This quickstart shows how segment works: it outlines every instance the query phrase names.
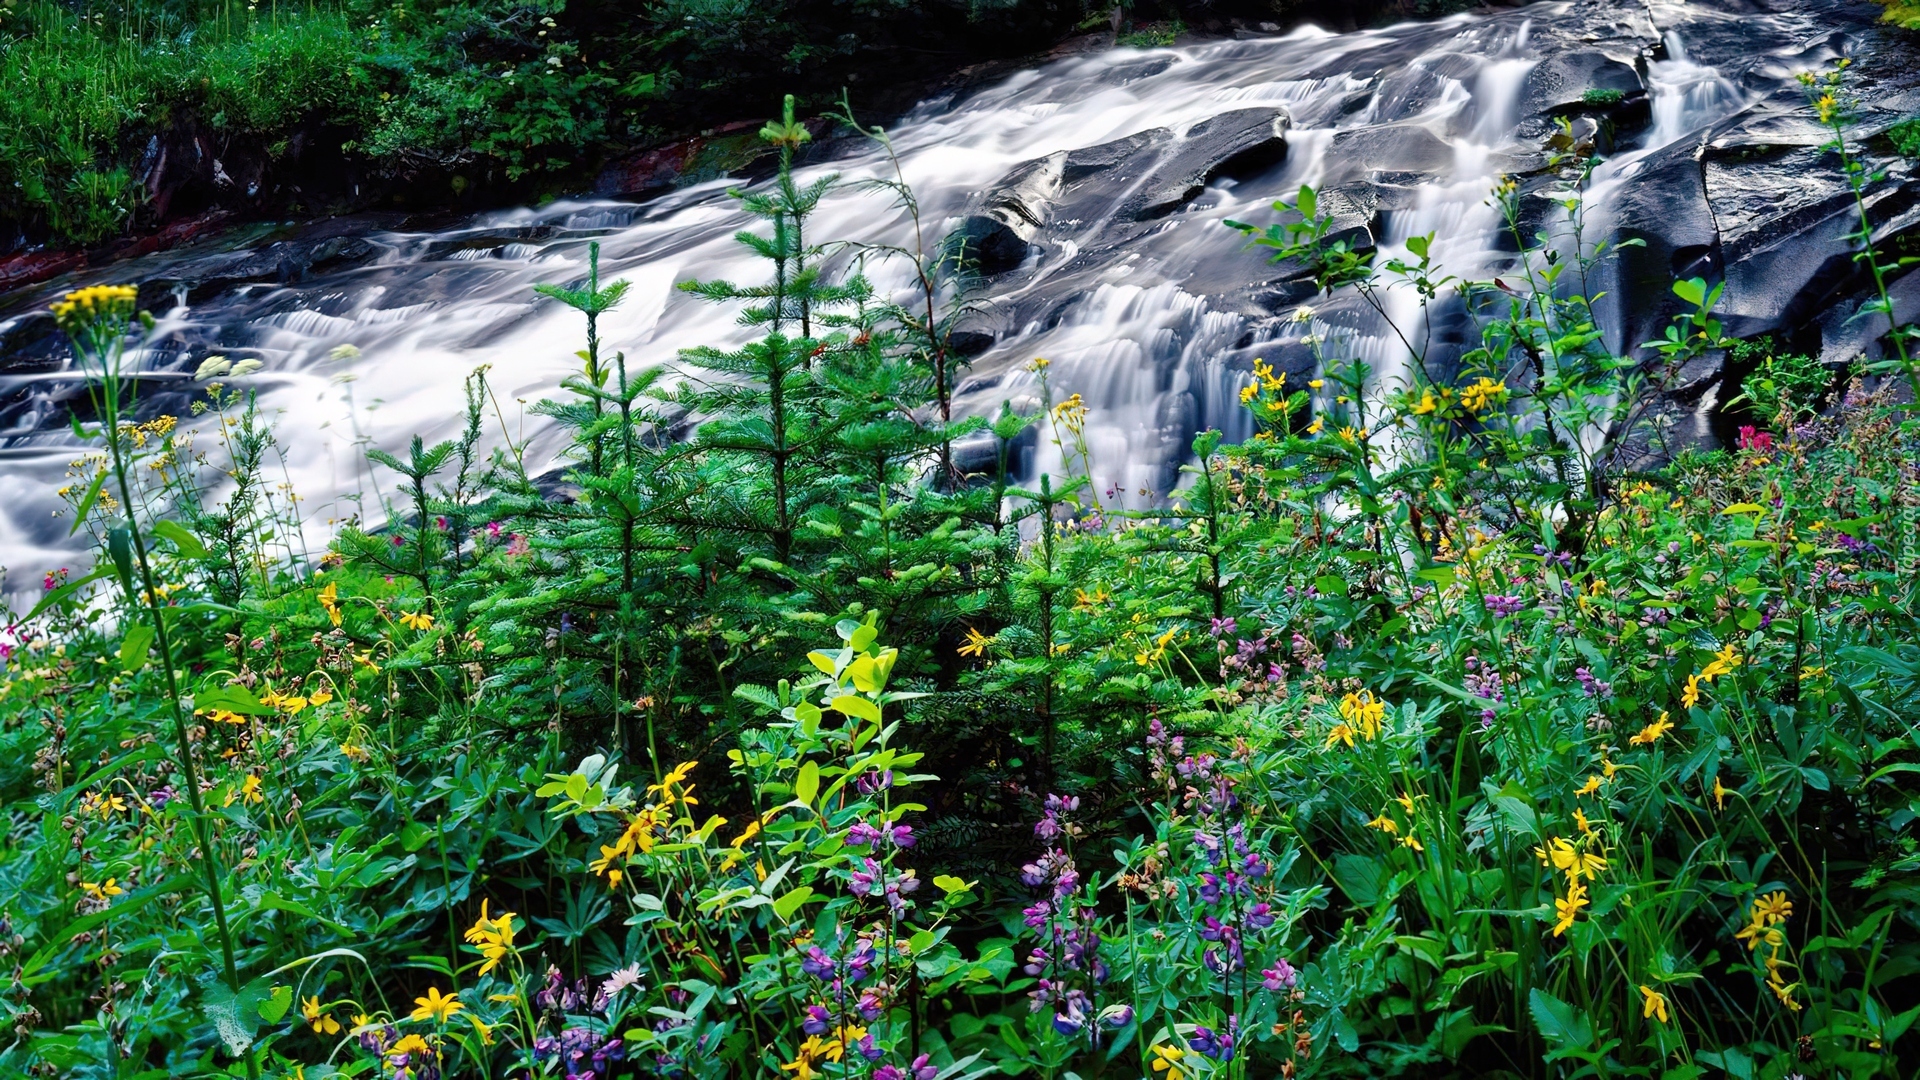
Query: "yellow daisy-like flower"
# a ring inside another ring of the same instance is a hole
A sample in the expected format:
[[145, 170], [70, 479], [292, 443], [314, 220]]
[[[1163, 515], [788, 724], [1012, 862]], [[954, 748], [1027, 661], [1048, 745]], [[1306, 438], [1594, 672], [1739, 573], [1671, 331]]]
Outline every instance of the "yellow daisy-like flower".
[[1753, 903], [1752, 921], [1769, 925], [1784, 923], [1793, 913], [1792, 903], [1782, 890], [1756, 897]]
[[477, 946], [485, 960], [477, 974], [484, 975], [492, 971], [509, 955], [513, 953], [515, 929], [513, 923], [516, 914], [504, 911], [499, 917], [489, 917], [489, 901], [483, 899], [482, 911], [476, 923], [465, 932], [464, 940]]
[[431, 1020], [437, 1023], [444, 1023], [455, 1013], [464, 1008], [464, 1004], [453, 995], [443, 995], [437, 987], [430, 987], [426, 996], [414, 999], [417, 1008], [410, 1014], [410, 1019], [417, 1021]]
[[431, 629], [434, 624], [433, 618], [430, 614], [409, 612], [400, 614], [399, 620], [403, 626], [411, 630], [420, 631]]
[[1691, 709], [1697, 705], [1701, 696], [1700, 686], [1701, 682], [1701, 675], [1695, 674], [1689, 676], [1682, 695], [1682, 704], [1684, 708]]
[[1664, 995], [1645, 985], [1637, 987], [1643, 995], [1643, 1018], [1657, 1019], [1661, 1023], [1669, 1023], [1669, 1014], [1667, 1000]]
[[1650, 746], [1674, 728], [1674, 724], [1670, 722], [1668, 713], [1663, 711], [1658, 720], [1648, 725], [1629, 738], [1629, 744], [1637, 746]]
[[100, 902], [108, 902], [114, 897], [124, 894], [125, 890], [117, 885], [117, 878], [110, 877], [104, 883], [82, 882], [81, 889], [90, 899]]
[[264, 801], [261, 779], [256, 775], [248, 774], [238, 789], [229, 790], [222, 805], [229, 806], [238, 801], [249, 805], [258, 804]]
[[976, 628], [968, 627], [966, 635], [966, 641], [957, 649], [958, 655], [978, 657], [983, 656], [989, 646], [995, 641], [997, 636], [982, 635]]
[[1165, 1073], [1165, 1080], [1179, 1080], [1185, 1073], [1177, 1063], [1185, 1055], [1185, 1051], [1175, 1046], [1162, 1044], [1152, 1047], [1153, 1059], [1150, 1066], [1152, 1073]]
[[338, 1034], [341, 1030], [341, 1025], [321, 1003], [318, 995], [303, 999], [301, 1007], [302, 1016], [309, 1024], [314, 1034], [325, 1035]]
[[1565, 899], [1555, 898], [1557, 920], [1551, 932], [1554, 937], [1562, 936], [1575, 922], [1580, 909], [1589, 905], [1584, 888], [1577, 884], [1572, 884]]
[[1593, 794], [1599, 791], [1604, 781], [1600, 775], [1594, 774], [1589, 776], [1583, 785], [1574, 792], [1577, 798]]
[[1398, 831], [1398, 825], [1383, 813], [1367, 823], [1367, 827], [1379, 830], [1389, 835], [1395, 835]]

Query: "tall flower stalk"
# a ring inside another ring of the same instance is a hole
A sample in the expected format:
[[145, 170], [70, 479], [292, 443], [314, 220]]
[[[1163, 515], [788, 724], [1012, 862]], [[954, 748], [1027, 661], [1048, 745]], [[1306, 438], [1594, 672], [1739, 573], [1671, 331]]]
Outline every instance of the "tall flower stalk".
[[[131, 394], [123, 399], [123, 362], [129, 341], [153, 324], [150, 314], [136, 312], [137, 290], [130, 286], [93, 286], [69, 293], [51, 309], [72, 344], [77, 362], [89, 379], [89, 394], [100, 422], [98, 432], [106, 440], [111, 474], [125, 518], [108, 529], [108, 553], [133, 610], [144, 605], [152, 644], [158, 649], [185, 790], [191, 810], [191, 825], [220, 944], [225, 982], [237, 999], [241, 984], [221, 888], [223, 872], [208, 833], [205, 804], [177, 678], [173, 649], [149, 555], [148, 540], [138, 521], [129, 475], [130, 448], [122, 430], [122, 411], [132, 405]], [[249, 1077], [259, 1077], [259, 1066], [252, 1052], [245, 1054]], [[81, 505], [75, 522], [83, 522], [92, 500]], [[191, 536], [177, 526], [173, 536]]]

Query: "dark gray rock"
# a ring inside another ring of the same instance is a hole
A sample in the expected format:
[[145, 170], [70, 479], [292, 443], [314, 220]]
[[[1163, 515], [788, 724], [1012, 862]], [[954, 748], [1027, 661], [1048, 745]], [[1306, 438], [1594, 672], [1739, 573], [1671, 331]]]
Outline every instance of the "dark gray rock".
[[1257, 108], [1231, 111], [1193, 125], [1169, 148], [1133, 194], [1123, 203], [1118, 216], [1124, 220], [1149, 221], [1170, 215], [1198, 196], [1208, 182], [1219, 177], [1241, 178], [1270, 168], [1284, 159], [1290, 115], [1280, 108]]
[[1624, 97], [1644, 93], [1645, 88], [1638, 72], [1630, 63], [1596, 50], [1553, 52], [1546, 56], [1529, 72], [1521, 91], [1523, 112], [1543, 114], [1585, 104], [1584, 97], [1588, 90], [1612, 91]]

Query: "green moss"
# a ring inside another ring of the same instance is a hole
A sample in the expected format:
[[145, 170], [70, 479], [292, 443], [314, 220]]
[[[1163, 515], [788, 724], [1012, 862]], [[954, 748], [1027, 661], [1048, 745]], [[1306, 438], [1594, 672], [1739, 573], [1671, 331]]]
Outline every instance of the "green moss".
[[1616, 88], [1588, 88], [1582, 95], [1582, 101], [1587, 104], [1594, 105], [1612, 105], [1620, 103], [1624, 98], [1624, 93]]

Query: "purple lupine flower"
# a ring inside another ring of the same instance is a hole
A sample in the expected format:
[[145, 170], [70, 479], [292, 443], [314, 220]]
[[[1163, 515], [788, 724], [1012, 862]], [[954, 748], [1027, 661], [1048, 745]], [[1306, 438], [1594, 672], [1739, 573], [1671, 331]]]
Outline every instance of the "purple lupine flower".
[[1233, 616], [1222, 618], [1215, 618], [1210, 620], [1211, 624], [1210, 631], [1212, 637], [1221, 638], [1225, 636], [1235, 634], [1237, 630], [1237, 621]]
[[802, 1023], [802, 1029], [805, 1034], [812, 1035], [824, 1034], [832, 1024], [832, 1014], [824, 1004], [808, 1004], [804, 1010], [805, 1018]]
[[1294, 988], [1297, 982], [1297, 972], [1284, 957], [1276, 960], [1275, 966], [1262, 970], [1262, 985], [1271, 992]]
[[1586, 696], [1604, 700], [1612, 697], [1613, 688], [1611, 683], [1599, 679], [1586, 667], [1577, 667], [1575, 672], [1576, 678], [1580, 683]]
[[804, 973], [817, 979], [828, 979], [834, 974], [834, 963], [822, 947], [815, 945], [810, 947], [801, 964]]
[[1237, 1016], [1230, 1015], [1225, 1030], [1217, 1033], [1205, 1026], [1196, 1027], [1195, 1033], [1189, 1039], [1189, 1045], [1198, 1053], [1223, 1063], [1233, 1060], [1237, 1038]]
[[1490, 594], [1485, 597], [1484, 602], [1487, 610], [1497, 618], [1515, 615], [1525, 607], [1525, 602], [1519, 595], [1510, 595]]
[[891, 787], [894, 781], [893, 773], [889, 770], [881, 771], [870, 771], [861, 774], [855, 781], [856, 789], [862, 794], [871, 795]]

